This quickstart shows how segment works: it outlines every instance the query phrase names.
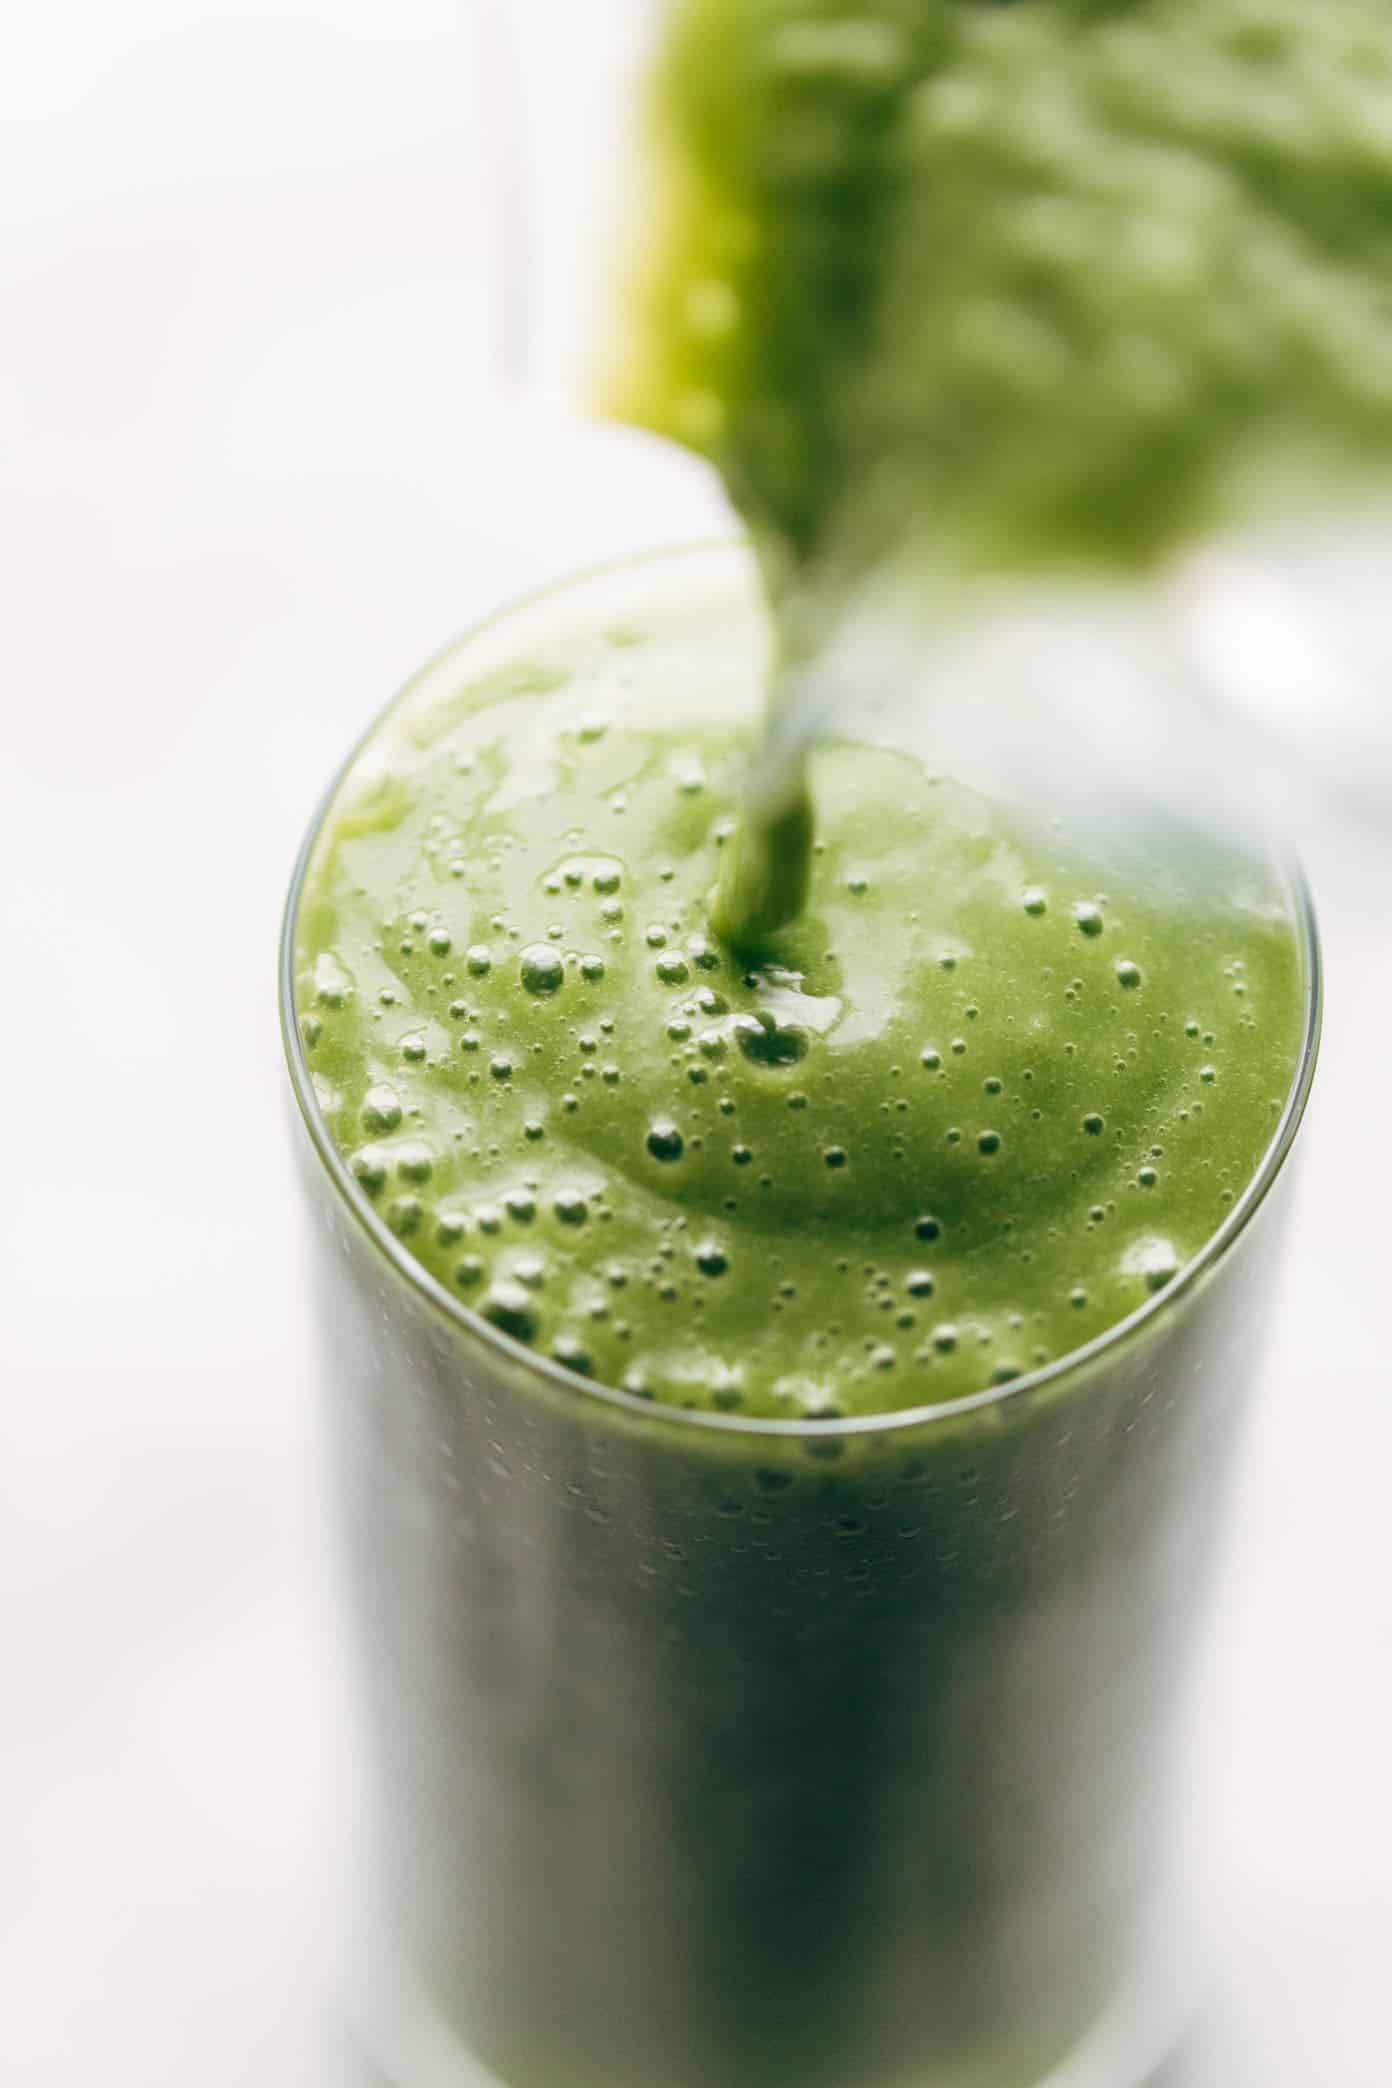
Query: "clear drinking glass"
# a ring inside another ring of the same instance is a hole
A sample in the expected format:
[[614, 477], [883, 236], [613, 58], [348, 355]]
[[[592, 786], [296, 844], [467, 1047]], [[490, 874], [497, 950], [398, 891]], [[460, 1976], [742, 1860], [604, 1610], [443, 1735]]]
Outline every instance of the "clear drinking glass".
[[[1320, 1012], [1319, 960], [1308, 898], [1292, 883], [1305, 977], [1304, 1043], [1268, 1151], [1220, 1229], [1166, 1288], [1086, 1347], [998, 1390], [882, 1418], [797, 1422], [656, 1407], [520, 1348], [433, 1280], [394, 1236], [343, 1163], [321, 1113], [295, 1014], [297, 912], [323, 820], [363, 750], [347, 764], [306, 842], [289, 897], [281, 956], [282, 1018], [311, 1223], [323, 1374], [366, 1739], [363, 1903], [373, 1910], [351, 1997], [367, 2041], [399, 2088], [1111, 2088], [1141, 2083], [1172, 2041], [1184, 1986], [1183, 1792], [1191, 1765], [1185, 1679], [1203, 1623], [1237, 1426], [1256, 1372], [1294, 1143], [1314, 1071]], [[432, 718], [522, 663], [555, 660], [595, 629], [699, 626], [735, 632], [747, 702], [755, 702], [761, 626], [749, 554], [730, 544], [671, 554], [593, 575], [509, 611], [450, 648], [403, 690], [363, 746], [429, 737]]]

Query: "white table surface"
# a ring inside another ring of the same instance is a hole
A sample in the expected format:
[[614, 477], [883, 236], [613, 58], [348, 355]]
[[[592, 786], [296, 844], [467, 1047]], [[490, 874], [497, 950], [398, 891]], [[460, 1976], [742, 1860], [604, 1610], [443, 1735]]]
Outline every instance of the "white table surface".
[[[322, 1594], [297, 1213], [289, 1171], [273, 994], [277, 912], [299, 834], [341, 749], [407, 670], [476, 615], [568, 567], [710, 528], [722, 511], [706, 480], [647, 445], [487, 403], [486, 212], [472, 123], [466, 11], [446, 2], [59, 5], [21, 29], [0, 72], [0, 974], [8, 987], [0, 1030], [0, 1599], [10, 1681], [0, 1718], [0, 2078], [28, 2085], [343, 2088], [351, 2073], [324, 1990], [339, 1920], [332, 1860], [342, 1759], [339, 1675]], [[1214, 1716], [1232, 1945], [1226, 2010], [1195, 2076], [1215, 2088], [1371, 2088], [1392, 2078], [1382, 2019], [1392, 1944], [1392, 1706], [1386, 1609], [1392, 1558], [1392, 1343], [1388, 1342], [1392, 836], [1329, 804], [1306, 808], [1305, 842], [1328, 933], [1331, 1013], [1289, 1270], [1246, 1473]]]

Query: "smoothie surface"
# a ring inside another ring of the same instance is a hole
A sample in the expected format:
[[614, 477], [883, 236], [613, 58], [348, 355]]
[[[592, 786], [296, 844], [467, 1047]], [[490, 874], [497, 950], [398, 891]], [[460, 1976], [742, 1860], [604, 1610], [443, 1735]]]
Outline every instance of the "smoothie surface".
[[[446, 1290], [509, 1336], [583, 1374], [668, 1404], [793, 1419], [888, 1412], [971, 1394], [1077, 1349], [1165, 1286], [1221, 1223], [1255, 1171], [1280, 1119], [1301, 1037], [1303, 972], [1287, 894], [1275, 874], [1186, 832], [1119, 839], [1102, 863], [1021, 812], [995, 805], [889, 746], [826, 745], [811, 763], [819, 820], [806, 910], [753, 965], [719, 944], [707, 919], [760, 711], [755, 647], [695, 612], [688, 628], [580, 632], [562, 659], [527, 660], [368, 751], [344, 784], [322, 830], [299, 910], [296, 998], [319, 1106], [364, 1196]], [[692, 698], [696, 722], [661, 723], [666, 690]]]

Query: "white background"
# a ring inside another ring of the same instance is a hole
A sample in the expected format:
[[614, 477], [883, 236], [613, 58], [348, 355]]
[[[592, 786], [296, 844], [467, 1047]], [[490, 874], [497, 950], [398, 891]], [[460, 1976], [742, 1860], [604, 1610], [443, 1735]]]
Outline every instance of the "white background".
[[[575, 130], [599, 124], [595, 7], [537, 0], [524, 13], [534, 122], [520, 133], [495, 59], [479, 85], [479, 15], [456, 0], [228, 0], [49, 1], [0, 27], [0, 1596], [7, 1685], [0, 1706], [0, 2076], [23, 2084], [339, 2088], [348, 2070], [322, 1990], [339, 1918], [332, 1869], [340, 1721], [313, 1511], [313, 1412], [274, 1008], [276, 917], [298, 836], [345, 745], [413, 665], [473, 618], [543, 578], [620, 551], [706, 531], [720, 507], [706, 482], [635, 438], [588, 432], [499, 399], [499, 211], [530, 154], [543, 193], [569, 189]], [[1216, 2088], [1386, 2083], [1382, 1996], [1392, 1951], [1392, 1710], [1386, 1606], [1392, 1565], [1392, 1343], [1388, 1343], [1392, 831], [1293, 788], [1330, 945], [1329, 1031], [1271, 1368], [1250, 1449], [1214, 1721], [1233, 1940], [1227, 2011], [1198, 2075]]]

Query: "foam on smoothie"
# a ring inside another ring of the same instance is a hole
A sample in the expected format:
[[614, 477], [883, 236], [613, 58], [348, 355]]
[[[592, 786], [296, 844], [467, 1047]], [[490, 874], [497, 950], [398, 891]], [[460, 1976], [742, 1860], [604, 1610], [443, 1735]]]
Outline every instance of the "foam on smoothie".
[[[1282, 884], [1252, 859], [1162, 829], [1101, 859], [889, 746], [825, 745], [811, 765], [820, 818], [805, 912], [754, 962], [712, 933], [708, 899], [728, 850], [759, 703], [757, 644], [695, 606], [688, 625], [614, 635], [581, 626], [545, 659], [517, 661], [508, 688], [462, 691], [369, 750], [327, 818], [300, 913], [299, 1006], [320, 1105], [364, 1195], [440, 1284], [504, 1333], [577, 1371], [666, 1403], [789, 1417], [882, 1412], [976, 1392], [1074, 1350], [1165, 1286], [1211, 1235], [1252, 1176], [1279, 1120], [1300, 1035], [1301, 963]], [[710, 723], [661, 724], [665, 691], [697, 696], [711, 691]]]

